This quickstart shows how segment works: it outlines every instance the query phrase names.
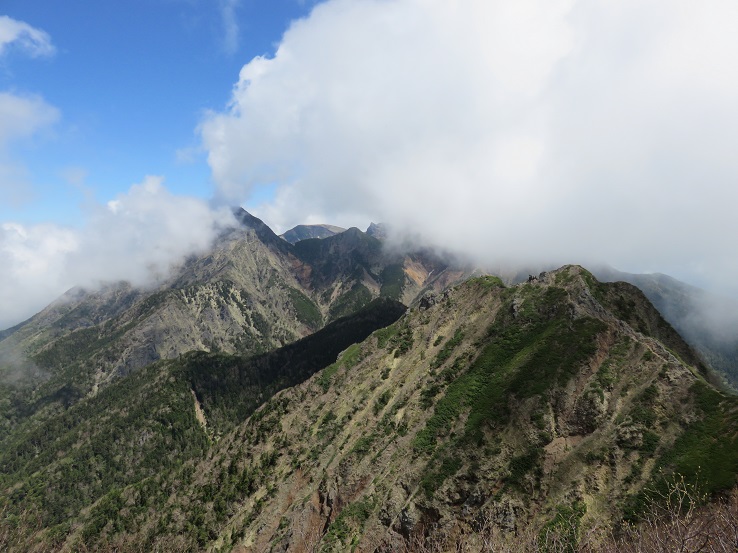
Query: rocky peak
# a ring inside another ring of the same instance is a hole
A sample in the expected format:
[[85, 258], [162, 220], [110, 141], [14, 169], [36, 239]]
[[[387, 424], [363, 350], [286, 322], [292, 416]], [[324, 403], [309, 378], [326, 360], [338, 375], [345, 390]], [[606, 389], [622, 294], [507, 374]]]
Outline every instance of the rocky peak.
[[365, 233], [378, 239], [383, 240], [387, 238], [388, 230], [386, 224], [382, 223], [375, 224], [376, 223], [371, 222]]
[[325, 224], [316, 224], [314, 225], [298, 225], [282, 234], [281, 237], [288, 242], [294, 244], [302, 240], [313, 238], [326, 238], [344, 232], [346, 229], [337, 226]]

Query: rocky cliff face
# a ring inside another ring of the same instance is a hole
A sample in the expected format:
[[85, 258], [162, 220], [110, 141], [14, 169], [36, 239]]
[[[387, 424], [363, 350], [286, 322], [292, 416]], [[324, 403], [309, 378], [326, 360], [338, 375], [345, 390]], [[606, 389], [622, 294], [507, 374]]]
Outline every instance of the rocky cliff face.
[[373, 223], [372, 221], [366, 231], [367, 234], [373, 237], [381, 240], [387, 238], [388, 234], [387, 226], [382, 223]]
[[[90, 512], [90, 520], [99, 520], [93, 531], [83, 525], [76, 536], [92, 548], [123, 544], [131, 548], [147, 546], [163, 550], [306, 551], [397, 551], [409, 543], [473, 542], [482, 525], [503, 534], [526, 528], [541, 529], [565, 517], [577, 530], [637, 516], [646, 486], [660, 486], [660, 474], [679, 473], [691, 479], [699, 473], [709, 493], [734, 486], [738, 464], [738, 402], [711, 387], [699, 359], [634, 286], [601, 284], [580, 267], [566, 267], [508, 288], [494, 277], [477, 277], [444, 293], [427, 295], [398, 322], [345, 350], [338, 360], [304, 383], [270, 398], [255, 414], [223, 436], [201, 457], [158, 479], [159, 491], [130, 488]], [[127, 509], [128, 504], [142, 505], [138, 516]]]

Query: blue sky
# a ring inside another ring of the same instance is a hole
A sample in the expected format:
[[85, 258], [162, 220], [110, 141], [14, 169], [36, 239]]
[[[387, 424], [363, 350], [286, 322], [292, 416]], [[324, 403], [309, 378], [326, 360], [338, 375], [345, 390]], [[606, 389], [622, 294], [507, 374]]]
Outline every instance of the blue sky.
[[87, 0], [4, 0], [0, 22], [0, 328], [30, 316], [72, 286], [121, 280], [150, 285], [190, 253], [203, 251], [230, 221], [225, 205], [243, 205], [279, 232], [303, 222], [365, 227], [372, 221], [388, 223], [395, 238], [435, 245], [467, 256], [482, 269], [604, 263], [629, 272], [661, 272], [720, 293], [738, 298], [738, 155], [738, 3], [734, 0], [461, 0]]
[[79, 207], [90, 193], [97, 202], [106, 202], [149, 174], [164, 175], [170, 191], [207, 198], [212, 195], [209, 170], [203, 152], [199, 152], [196, 130], [204, 111], [224, 108], [242, 65], [256, 55], [271, 55], [291, 20], [306, 15], [310, 5], [296, 0], [245, 0], [230, 3], [213, 0], [88, 0], [6, 0], [2, 6], [3, 14], [47, 33], [55, 50], [52, 55], [33, 57], [19, 47], [12, 47], [0, 60], [0, 89], [23, 95], [37, 95], [60, 112], [58, 120], [30, 138], [10, 143], [12, 158], [25, 167], [31, 190], [22, 201], [0, 205], [0, 221], [11, 220], [29, 224], [49, 220], [72, 225], [81, 218]]

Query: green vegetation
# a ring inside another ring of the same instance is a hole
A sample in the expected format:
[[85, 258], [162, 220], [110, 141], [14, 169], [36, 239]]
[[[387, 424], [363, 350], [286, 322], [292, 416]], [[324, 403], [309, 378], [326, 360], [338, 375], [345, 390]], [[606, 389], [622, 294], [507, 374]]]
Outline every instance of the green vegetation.
[[356, 283], [350, 290], [338, 298], [334, 304], [329, 308], [329, 320], [334, 320], [351, 314], [357, 311], [369, 303], [372, 298], [371, 292], [361, 283]]
[[[430, 544], [440, 536], [438, 520], [451, 522], [462, 509], [480, 507], [469, 521], [477, 539], [483, 536], [487, 507], [495, 517], [508, 509], [532, 526], [522, 528], [540, 551], [577, 551], [586, 507], [574, 498], [586, 497], [594, 507], [591, 524], [610, 528], [600, 501], [616, 500], [650, 479], [651, 491], [632, 496], [623, 509], [629, 520], [648, 507], [676, 472], [718, 494], [734, 486], [738, 472], [738, 399], [720, 393], [703, 381], [686, 390], [692, 376], [685, 372], [675, 380], [672, 363], [661, 360], [658, 348], [612, 323], [581, 316], [582, 309], [571, 309], [582, 289], [575, 270], [561, 272], [554, 280], [568, 289], [536, 283], [507, 288], [493, 278], [477, 279], [451, 293], [444, 303], [424, 312], [412, 311], [398, 323], [406, 308], [384, 297], [353, 316], [337, 320], [312, 336], [276, 351], [251, 357], [200, 352], [148, 366], [89, 396], [77, 380], [55, 388], [54, 404], [23, 405], [25, 411], [50, 413], [45, 421], [0, 420], [9, 431], [0, 444], [0, 544], [8, 534], [31, 550], [168, 550], [231, 551], [262, 529], [276, 533], [264, 550], [295, 547], [307, 520], [325, 551], [349, 551], [367, 547], [367, 531], [379, 531], [369, 548], [401, 548], [399, 534], [383, 543], [382, 525]], [[615, 303], [644, 329], [665, 332], [634, 295], [592, 281], [600, 297]], [[65, 345], [93, 358], [107, 349], [97, 347], [115, 331], [96, 326], [94, 331], [78, 331]], [[308, 297], [289, 293], [294, 307], [309, 317]], [[3, 390], [0, 405], [21, 412], [17, 396]], [[559, 440], [544, 450], [555, 428], [559, 436], [591, 434], [583, 440]], [[450, 321], [465, 321], [451, 336], [435, 336]], [[594, 486], [593, 469], [610, 475], [606, 486]], [[303, 517], [318, 500], [323, 521]], [[312, 376], [317, 384], [279, 392]], [[271, 327], [255, 312], [254, 325], [269, 333]], [[474, 311], [481, 296], [491, 303]], [[195, 416], [199, 402], [206, 424]], [[408, 442], [415, 457], [406, 460]], [[93, 317], [82, 309], [74, 317]], [[407, 356], [393, 364], [390, 356]]]
[[377, 339], [377, 345], [378, 349], [384, 349], [391, 341], [398, 332], [398, 328], [396, 324], [393, 324], [379, 330], [374, 333]]
[[[606, 300], [605, 299], [606, 290], [610, 283], [601, 283], [588, 271], [580, 267], [580, 274], [593, 296], [601, 303]], [[566, 275], [561, 277], [568, 282], [572, 282], [574, 275], [569, 271]], [[557, 284], [558, 282], [558, 276], [562, 276], [557, 274]]]
[[691, 483], [697, 483], [697, 477], [705, 493], [711, 494], [729, 489], [735, 485], [738, 472], [738, 410], [738, 397], [724, 395], [702, 382], [696, 382], [691, 391], [701, 419], [691, 424], [677, 440], [671, 450], [664, 455], [660, 462], [661, 466], [685, 477]]
[[471, 285], [480, 286], [487, 291], [499, 288], [505, 288], [503, 281], [498, 277], [490, 275], [486, 275], [478, 277], [471, 278], [467, 281]]
[[36, 353], [32, 358], [39, 366], [56, 371], [67, 370], [71, 367], [80, 367], [95, 355], [103, 353], [108, 361], [114, 361], [121, 350], [121, 346], [113, 347], [116, 341], [132, 328], [134, 323], [129, 323], [119, 327], [112, 321], [108, 321], [103, 325], [76, 330], [54, 342], [48, 347]]
[[464, 331], [460, 328], [456, 330], [456, 331], [453, 337], [446, 342], [443, 347], [431, 362], [430, 364], [431, 368], [437, 368], [447, 361], [454, 349], [460, 344], [464, 337]]
[[195, 418], [191, 394], [185, 382], [162, 378], [170, 366], [165, 363], [150, 366], [109, 387], [93, 398], [78, 403], [62, 414], [23, 434], [15, 435], [0, 454], [1, 486], [17, 483], [5, 506], [11, 513], [29, 508], [38, 513], [44, 526], [51, 527], [74, 519], [84, 507], [121, 486], [151, 477], [163, 470], [172, 470], [194, 456], [202, 454], [209, 442]]
[[359, 344], [353, 344], [346, 349], [338, 360], [324, 369], [323, 370], [318, 378], [318, 382], [326, 393], [330, 386], [333, 377], [341, 366], [347, 369], [351, 368], [359, 362], [361, 354], [361, 350]]
[[649, 430], [643, 431], [643, 444], [641, 448], [641, 451], [648, 456], [652, 456], [656, 451], [660, 442], [660, 438], [658, 434]]
[[420, 405], [422, 409], [427, 409], [431, 407], [435, 398], [439, 393], [441, 389], [440, 385], [434, 383], [424, 388], [421, 392], [420, 401]]
[[462, 461], [458, 457], [448, 456], [443, 456], [438, 470], [427, 471], [420, 484], [425, 494], [428, 498], [432, 498], [435, 493], [447, 479], [453, 476], [458, 472], [462, 465]]
[[[466, 451], [484, 444], [486, 432], [508, 422], [510, 403], [529, 397], [545, 394], [551, 387], [564, 385], [596, 350], [596, 337], [606, 329], [602, 322], [591, 318], [568, 319], [564, 299], [565, 292], [555, 288], [527, 294], [518, 317], [511, 314], [513, 298], [509, 296], [497, 319], [488, 330], [486, 344], [466, 372], [461, 373], [465, 365], [463, 357], [439, 374], [439, 380], [421, 391], [421, 406], [428, 407], [441, 390], [441, 386], [447, 384], [445, 394], [436, 403], [433, 414], [412, 442], [416, 454], [432, 455], [420, 486], [429, 497], [461, 467], [461, 460], [445, 451]], [[540, 450], [533, 448], [511, 459], [507, 483], [517, 487], [526, 475], [539, 465]], [[461, 329], [446, 343], [430, 366], [437, 367], [444, 363], [464, 338]], [[468, 414], [460, 435], [449, 434], [462, 416]], [[440, 439], [450, 435], [449, 445], [437, 450]]]
[[345, 350], [342, 354], [338, 362], [348, 369], [353, 368], [360, 361], [361, 357], [361, 347], [359, 343], [354, 343]]
[[[569, 270], [564, 271], [560, 271], [556, 274], [555, 279], [555, 285], [560, 287], [564, 287], [574, 282], [575, 276], [573, 272]], [[588, 271], [584, 271], [582, 276], [590, 288], [599, 284], [593, 276]]]
[[604, 389], [610, 390], [617, 380], [617, 375], [620, 369], [625, 362], [628, 354], [632, 347], [632, 341], [628, 338], [624, 338], [612, 347], [607, 358], [603, 362], [599, 368], [596, 377], [597, 383]]
[[332, 379], [340, 367], [340, 363], [336, 362], [323, 369], [320, 374], [318, 378], [318, 382], [322, 388], [325, 393], [329, 390]]
[[353, 542], [349, 542], [349, 538], [353, 535], [360, 534], [363, 529], [366, 522], [376, 508], [376, 501], [370, 497], [366, 497], [361, 500], [352, 503], [346, 506], [340, 513], [334, 522], [329, 525], [325, 540], [326, 546], [342, 544], [346, 547], [357, 545]]
[[561, 505], [556, 507], [556, 514], [549, 522], [545, 524], [540, 533], [539, 542], [544, 545], [542, 552], [547, 552], [550, 550], [544, 546], [549, 543], [553, 544], [550, 551], [560, 553], [576, 553], [579, 549], [581, 519], [585, 515], [587, 510], [586, 505], [582, 502], [575, 502], [571, 505]]
[[540, 449], [536, 448], [532, 448], [521, 455], [516, 456], [511, 459], [509, 465], [509, 476], [505, 479], [508, 483], [514, 486], [520, 486], [523, 477], [534, 469], [538, 467], [541, 455]]
[[288, 291], [298, 319], [302, 323], [312, 329], [319, 329], [323, 322], [322, 316], [317, 306], [310, 299], [297, 289], [289, 287]]
[[650, 427], [656, 422], [656, 415], [652, 409], [647, 406], [640, 404], [636, 404], [631, 412], [631, 416], [633, 423], [642, 425], [646, 427]]
[[[654, 338], [658, 340], [687, 364], [694, 366], [705, 376], [710, 372], [696, 353], [650, 303], [641, 290], [630, 284], [624, 282], [608, 283], [600, 283], [596, 281], [589, 275], [593, 282], [589, 286], [595, 296], [601, 304], [627, 323], [636, 330]], [[645, 360], [649, 360], [648, 355]]]
[[372, 445], [377, 437], [373, 434], [369, 434], [358, 439], [352, 448], [351, 453], [359, 457], [363, 457], [364, 456], [371, 451]]
[[373, 412], [376, 417], [381, 410], [385, 407], [391, 398], [392, 394], [390, 390], [385, 390], [379, 397], [376, 401], [373, 407]]
[[[449, 385], [444, 396], [436, 405], [434, 413], [414, 441], [414, 449], [420, 453], [433, 453], [438, 438], [448, 433], [452, 425], [465, 411], [469, 412], [463, 439], [472, 443], [480, 443], [484, 428], [506, 422], [509, 413], [507, 403], [516, 397], [520, 399], [542, 394], [554, 385], [564, 385], [594, 352], [596, 336], [606, 328], [602, 322], [589, 318], [570, 320], [565, 316], [564, 306], [559, 300], [561, 293], [554, 289], [527, 307], [526, 320], [499, 317], [488, 331], [488, 343], [468, 370]], [[506, 313], [511, 310], [504, 305], [500, 313]]]
[[384, 297], [388, 297], [399, 301], [402, 295], [406, 277], [404, 271], [402, 264], [393, 264], [384, 268], [380, 274], [381, 285], [380, 296]]
[[[663, 453], [657, 462], [657, 469], [644, 489], [627, 499], [623, 507], [623, 518], [630, 522], [636, 522], [652, 507], [668, 496], [668, 490], [675, 484], [674, 479], [678, 478], [682, 485], [693, 490], [699, 488], [701, 497], [707, 498], [735, 487], [738, 470], [738, 435], [735, 430], [738, 426], [738, 397], [726, 396], [699, 380], [690, 390], [700, 419], [690, 424], [678, 438], [672, 447]], [[656, 453], [659, 443], [659, 435], [650, 431], [644, 431], [642, 451], [647, 454]], [[652, 392], [646, 392], [647, 397]]]
[[399, 328], [396, 334], [391, 337], [390, 344], [393, 349], [394, 347], [394, 357], [398, 357], [408, 352], [414, 344], [413, 333], [412, 329], [406, 324], [405, 324]]
[[[182, 357], [184, 376], [190, 383], [205, 411], [210, 427], [217, 431], [222, 431], [243, 420], [269, 397], [278, 391], [302, 382], [323, 368], [328, 367], [319, 380], [326, 390], [332, 377], [341, 365], [350, 368], [358, 362], [361, 351], [358, 344], [376, 329], [395, 321], [406, 310], [403, 305], [388, 299], [377, 299], [354, 315], [334, 321], [316, 333], [272, 352], [249, 358], [220, 354], [194, 352]], [[341, 359], [334, 363], [342, 350]]]

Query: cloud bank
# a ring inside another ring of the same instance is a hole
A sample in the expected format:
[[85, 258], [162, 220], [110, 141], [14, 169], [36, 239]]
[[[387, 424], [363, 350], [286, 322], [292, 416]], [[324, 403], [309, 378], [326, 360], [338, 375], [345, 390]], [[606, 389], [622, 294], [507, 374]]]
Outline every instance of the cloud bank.
[[126, 280], [135, 285], [147, 286], [168, 275], [171, 266], [180, 262], [189, 254], [207, 249], [220, 231], [235, 223], [229, 208], [214, 210], [204, 201], [188, 197], [174, 195], [167, 191], [160, 177], [149, 177], [105, 205], [92, 205], [87, 209], [85, 225], [79, 230], [51, 224], [25, 225], [14, 223], [0, 223], [0, 306], [0, 330], [35, 314], [57, 297], [73, 286], [95, 287], [104, 282]]
[[315, 7], [309, 17], [292, 23], [272, 58], [257, 57], [243, 67], [226, 110], [208, 114], [199, 129], [219, 195], [231, 201], [245, 201], [263, 184], [277, 185], [277, 197], [258, 212], [268, 222], [281, 229], [309, 219], [332, 222], [355, 218], [386, 221], [401, 232], [418, 234], [430, 242], [474, 255], [485, 262], [534, 263], [605, 262], [630, 271], [661, 271], [736, 293], [738, 217], [733, 213], [738, 202], [738, 67], [737, 4], [731, 0], [620, 0], [523, 0], [515, 2], [424, 0], [329, 0]]

